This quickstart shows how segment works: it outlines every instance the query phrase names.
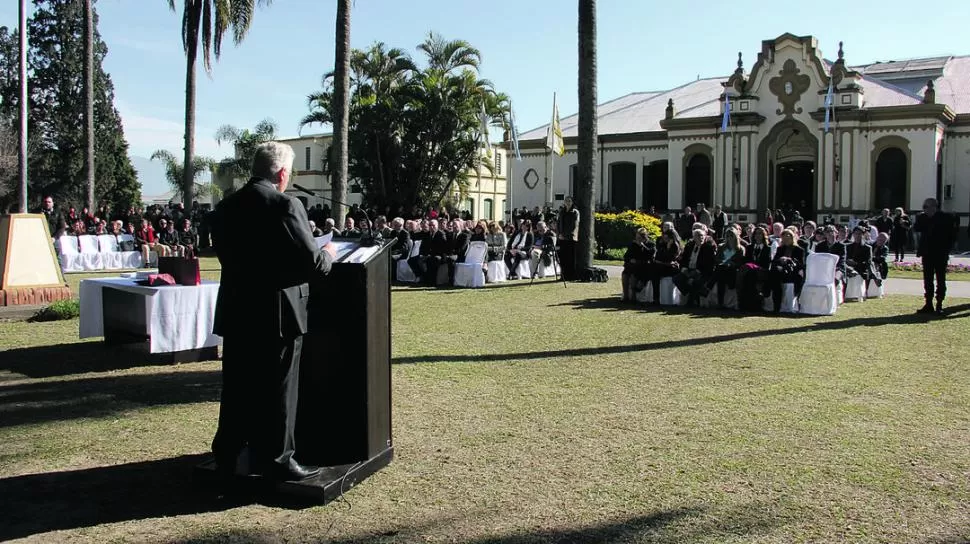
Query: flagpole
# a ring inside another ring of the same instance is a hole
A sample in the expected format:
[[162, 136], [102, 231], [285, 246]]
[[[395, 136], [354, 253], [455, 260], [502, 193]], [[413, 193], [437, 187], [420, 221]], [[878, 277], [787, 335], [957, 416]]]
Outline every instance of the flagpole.
[[[553, 151], [550, 147], [549, 160], [548, 177], [546, 181], [546, 187], [545, 202], [544, 206], [552, 206], [552, 193], [554, 181], [554, 162]], [[553, 123], [557, 120], [557, 96], [555, 91], [554, 94]], [[553, 141], [555, 143], [554, 124], [550, 124], [550, 129], [553, 133]]]

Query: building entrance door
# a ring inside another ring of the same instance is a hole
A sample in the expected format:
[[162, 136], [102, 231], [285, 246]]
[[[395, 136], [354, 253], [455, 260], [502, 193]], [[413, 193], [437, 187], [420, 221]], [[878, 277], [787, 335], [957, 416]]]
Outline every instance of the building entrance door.
[[814, 217], [816, 208], [814, 200], [815, 163], [811, 161], [795, 161], [778, 164], [775, 177], [776, 183], [773, 206], [774, 209], [783, 209], [786, 213], [790, 210], [797, 210], [805, 220]]

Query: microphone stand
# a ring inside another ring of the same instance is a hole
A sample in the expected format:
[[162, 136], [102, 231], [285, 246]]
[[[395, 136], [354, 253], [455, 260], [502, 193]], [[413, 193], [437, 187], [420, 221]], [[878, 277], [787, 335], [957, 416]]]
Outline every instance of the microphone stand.
[[[360, 240], [360, 245], [366, 247], [377, 245], [382, 245], [384, 241], [381, 232], [374, 234], [369, 216], [366, 211], [361, 207], [355, 208], [363, 217], [367, 226], [367, 235], [362, 234]], [[293, 187], [302, 192], [314, 197], [328, 201], [334, 204], [347, 207], [351, 212], [354, 208], [344, 203], [323, 195], [316, 194], [313, 190], [308, 189], [298, 184], [293, 184]]]

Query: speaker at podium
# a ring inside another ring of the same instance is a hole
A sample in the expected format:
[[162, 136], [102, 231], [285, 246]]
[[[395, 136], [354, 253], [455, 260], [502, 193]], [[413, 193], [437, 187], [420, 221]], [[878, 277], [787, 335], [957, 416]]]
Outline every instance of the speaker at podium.
[[[390, 463], [393, 457], [391, 426], [391, 360], [390, 243], [361, 244], [361, 240], [334, 238], [337, 255], [329, 275], [311, 284], [308, 308], [308, 333], [304, 336], [300, 373], [300, 390], [295, 437], [295, 457], [302, 464], [323, 467], [322, 474], [314, 479], [297, 482], [271, 482], [254, 475], [236, 476], [245, 485], [271, 485], [274, 492], [323, 504], [332, 501], [361, 481]], [[217, 478], [215, 462], [209, 461], [197, 467], [197, 477], [211, 481]]]

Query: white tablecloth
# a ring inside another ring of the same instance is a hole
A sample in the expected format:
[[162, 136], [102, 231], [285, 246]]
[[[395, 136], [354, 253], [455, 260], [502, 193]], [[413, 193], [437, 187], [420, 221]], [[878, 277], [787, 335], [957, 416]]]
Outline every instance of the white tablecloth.
[[205, 281], [199, 286], [181, 286], [147, 287], [136, 284], [134, 280], [126, 278], [104, 278], [81, 281], [79, 290], [80, 296], [80, 338], [103, 337], [102, 288], [108, 286], [130, 292], [146, 295], [148, 299], [150, 346], [150, 353], [163, 353], [212, 347], [221, 344], [221, 339], [212, 333], [219, 282]]

